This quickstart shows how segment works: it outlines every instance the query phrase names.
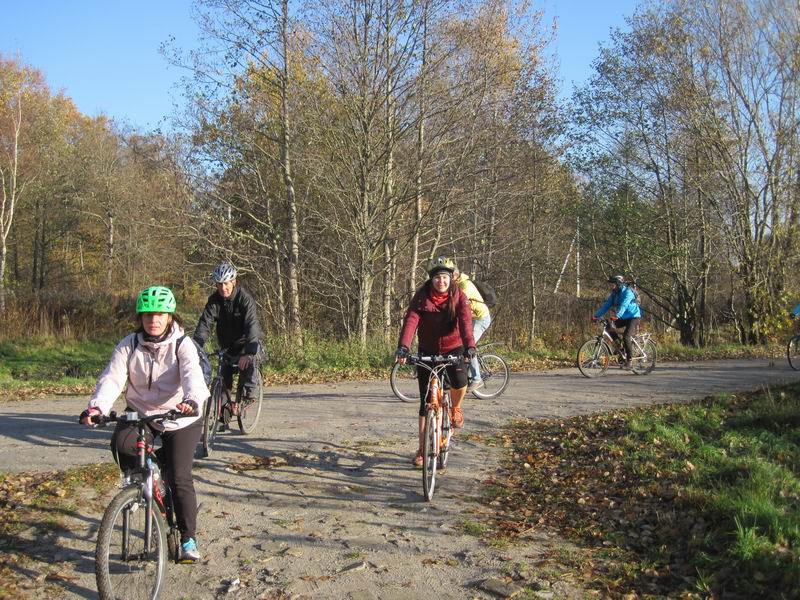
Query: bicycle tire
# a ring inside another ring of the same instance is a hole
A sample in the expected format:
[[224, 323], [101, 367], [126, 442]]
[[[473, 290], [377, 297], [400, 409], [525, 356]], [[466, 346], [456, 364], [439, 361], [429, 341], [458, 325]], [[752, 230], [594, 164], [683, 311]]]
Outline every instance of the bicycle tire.
[[204, 412], [203, 429], [201, 440], [202, 444], [199, 458], [203, 458], [211, 456], [219, 424], [220, 409], [222, 402], [222, 388], [223, 384], [221, 379], [217, 378], [212, 384], [211, 393]]
[[390, 384], [392, 391], [397, 398], [404, 402], [414, 402], [419, 400], [419, 390], [417, 378], [417, 366], [409, 363], [402, 364], [397, 361], [392, 368], [390, 375]]
[[583, 376], [590, 378], [605, 374], [609, 366], [610, 358], [612, 353], [606, 343], [596, 338], [589, 339], [579, 348], [576, 359], [576, 365]]
[[791, 338], [787, 345], [787, 359], [791, 368], [794, 370], [800, 370], [800, 335]]
[[259, 420], [262, 409], [263, 395], [263, 386], [260, 372], [256, 371], [256, 376], [257, 388], [254, 401], [247, 406], [243, 406], [241, 399], [243, 390], [240, 383], [237, 395], [238, 404], [239, 408], [237, 416], [237, 420], [241, 434], [246, 435], [253, 432]]
[[428, 409], [426, 416], [426, 423], [424, 432], [423, 465], [422, 473], [424, 497], [426, 501], [431, 501], [434, 495], [436, 483], [436, 475], [438, 463], [437, 412], [435, 409]]
[[647, 358], [646, 364], [641, 357], [635, 357], [631, 362], [632, 367], [631, 369], [634, 374], [639, 375], [645, 375], [651, 373], [656, 366], [657, 354], [657, 348], [655, 344], [652, 340], [647, 340], [644, 345], [644, 351]]
[[[151, 552], [144, 557], [144, 525], [147, 511], [141, 500], [141, 487], [131, 486], [124, 489], [112, 499], [103, 516], [99, 532], [95, 554], [95, 572], [99, 595], [102, 600], [113, 600], [120, 597], [135, 597], [137, 591], [141, 596], [153, 599], [159, 596], [164, 579], [167, 561], [166, 522], [155, 505], [152, 514]], [[127, 515], [127, 523], [129, 550], [133, 550], [134, 555], [139, 555], [139, 561], [123, 556], [122, 547]], [[119, 553], [114, 552], [119, 547]]]
[[482, 386], [472, 390], [472, 395], [480, 399], [488, 399], [497, 397], [505, 391], [509, 381], [509, 369], [507, 364], [500, 356], [493, 354], [478, 355], [478, 360], [482, 381]]
[[447, 397], [447, 401], [444, 408], [442, 418], [440, 447], [439, 468], [442, 470], [446, 469], [450, 451], [453, 429], [451, 421], [449, 408], [451, 405], [450, 391], [449, 390], [445, 392]]

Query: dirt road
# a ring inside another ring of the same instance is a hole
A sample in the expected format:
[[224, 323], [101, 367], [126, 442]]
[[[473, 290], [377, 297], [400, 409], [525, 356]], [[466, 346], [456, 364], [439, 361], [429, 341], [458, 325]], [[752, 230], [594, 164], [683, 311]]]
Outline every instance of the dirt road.
[[[483, 401], [468, 398], [465, 410], [466, 426], [432, 504], [422, 500], [420, 471], [411, 468], [410, 459], [416, 444], [416, 404], [403, 404], [392, 397], [387, 382], [364, 382], [268, 388], [259, 429], [248, 437], [226, 432], [212, 458], [196, 462], [195, 474], [200, 502], [199, 535], [202, 563], [194, 566], [170, 565], [164, 598], [335, 598], [400, 600], [430, 596], [433, 589], [437, 598], [490, 598], [511, 594], [505, 576], [515, 572], [544, 598], [581, 597], [575, 584], [549, 576], [537, 578], [537, 566], [562, 543], [536, 531], [524, 545], [487, 545], [475, 536], [486, 508], [477, 503], [484, 479], [495, 469], [501, 453], [483, 442], [511, 417], [556, 417], [700, 397], [719, 392], [741, 391], [800, 380], [783, 362], [744, 360], [662, 365], [646, 378], [615, 370], [602, 379], [586, 380], [574, 369], [515, 374], [507, 391], [499, 400]], [[0, 471], [47, 470], [109, 460], [109, 430], [91, 430], [75, 425], [76, 416], [85, 406], [85, 397], [0, 405]], [[73, 532], [47, 548], [31, 546], [31, 554], [73, 568], [79, 577], [63, 582], [63, 597], [96, 597], [92, 553], [101, 514], [87, 514], [72, 520]], [[269, 466], [241, 471], [230, 467], [254, 457], [269, 457]]]

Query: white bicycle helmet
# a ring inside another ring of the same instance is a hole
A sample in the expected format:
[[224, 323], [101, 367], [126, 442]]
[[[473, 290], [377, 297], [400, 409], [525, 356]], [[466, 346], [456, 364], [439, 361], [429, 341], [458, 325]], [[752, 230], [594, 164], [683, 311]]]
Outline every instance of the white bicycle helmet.
[[235, 268], [230, 263], [224, 262], [217, 266], [212, 274], [213, 281], [216, 283], [224, 283], [236, 279], [237, 273]]

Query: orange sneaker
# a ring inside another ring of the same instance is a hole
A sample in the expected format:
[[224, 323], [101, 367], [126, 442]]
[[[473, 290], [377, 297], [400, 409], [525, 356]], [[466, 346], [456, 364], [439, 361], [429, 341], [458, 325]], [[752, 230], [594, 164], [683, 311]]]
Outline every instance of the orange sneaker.
[[464, 424], [464, 419], [462, 411], [460, 407], [453, 407], [451, 415], [451, 420], [455, 428], [462, 428]]
[[412, 461], [413, 466], [417, 468], [422, 468], [424, 461], [424, 455], [422, 449], [418, 449], [414, 458]]

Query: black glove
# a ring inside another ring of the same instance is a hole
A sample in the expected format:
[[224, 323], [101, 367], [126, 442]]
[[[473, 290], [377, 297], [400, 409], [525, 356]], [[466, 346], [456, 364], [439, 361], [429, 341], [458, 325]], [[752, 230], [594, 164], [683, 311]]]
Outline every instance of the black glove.
[[192, 411], [193, 412], [189, 414], [195, 415], [199, 415], [199, 409], [198, 405], [195, 401], [191, 400], [183, 400], [182, 403], [183, 404], [187, 406], [191, 407]]
[[465, 357], [470, 360], [471, 360], [475, 357], [477, 353], [476, 348], [472, 347], [471, 347], [467, 349], [465, 353]]
[[404, 359], [408, 358], [409, 354], [409, 349], [403, 346], [399, 346], [395, 354], [396, 358], [400, 359]]

